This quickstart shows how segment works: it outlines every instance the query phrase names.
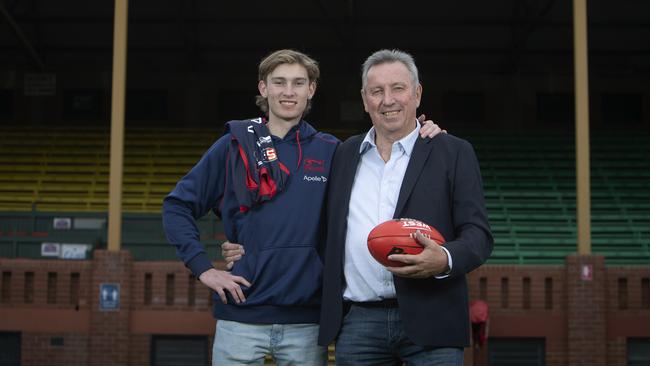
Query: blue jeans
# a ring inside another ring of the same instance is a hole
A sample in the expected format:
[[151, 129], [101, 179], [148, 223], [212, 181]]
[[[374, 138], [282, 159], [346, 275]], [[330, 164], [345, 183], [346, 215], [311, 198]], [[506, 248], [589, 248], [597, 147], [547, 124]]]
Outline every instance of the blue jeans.
[[222, 320], [218, 320], [213, 347], [212, 366], [247, 365], [263, 365], [265, 355], [270, 354], [275, 360], [278, 366], [296, 366], [300, 365], [313, 366], [323, 366], [327, 364], [327, 349], [317, 345], [318, 331], [318, 324], [253, 324]]
[[382, 365], [389, 366], [401, 365], [405, 364], [411, 366], [430, 365], [443, 366], [463, 366], [463, 348], [434, 348], [418, 346], [409, 340], [402, 328], [398, 308], [370, 308], [352, 305], [349, 312], [344, 318], [341, 330], [336, 341], [335, 353], [337, 366], [361, 366], [366, 365], [378, 366]]

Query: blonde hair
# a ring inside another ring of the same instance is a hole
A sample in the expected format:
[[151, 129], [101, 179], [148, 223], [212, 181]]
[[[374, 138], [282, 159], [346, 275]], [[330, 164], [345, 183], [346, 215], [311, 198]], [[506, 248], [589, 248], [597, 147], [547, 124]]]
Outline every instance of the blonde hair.
[[[260, 63], [258, 67], [258, 81], [266, 81], [267, 76], [275, 70], [279, 66], [283, 64], [298, 64], [302, 66], [306, 69], [309, 81], [309, 83], [316, 83], [320, 75], [320, 72], [318, 64], [315, 60], [303, 53], [294, 50], [286, 49], [282, 49], [274, 52], [265, 57]], [[264, 114], [268, 116], [268, 112], [269, 108], [267, 99], [259, 94], [256, 98], [256, 105], [261, 109]], [[311, 98], [307, 103], [303, 116], [307, 114], [311, 108]]]

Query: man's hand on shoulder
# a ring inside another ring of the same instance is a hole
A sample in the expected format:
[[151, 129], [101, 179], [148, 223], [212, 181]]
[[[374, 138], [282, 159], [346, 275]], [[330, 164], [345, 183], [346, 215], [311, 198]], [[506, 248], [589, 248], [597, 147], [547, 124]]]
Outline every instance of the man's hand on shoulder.
[[225, 291], [228, 291], [237, 304], [245, 302], [245, 297], [241, 288], [241, 285], [248, 287], [252, 286], [244, 277], [232, 275], [230, 272], [214, 269], [216, 268], [211, 268], [204, 272], [199, 276], [199, 280], [218, 294], [224, 304], [228, 303]]
[[420, 138], [432, 138], [441, 133], [447, 133], [447, 131], [440, 128], [437, 124], [430, 120], [426, 120], [426, 116], [423, 114], [418, 117], [418, 121], [421, 125], [420, 132]]

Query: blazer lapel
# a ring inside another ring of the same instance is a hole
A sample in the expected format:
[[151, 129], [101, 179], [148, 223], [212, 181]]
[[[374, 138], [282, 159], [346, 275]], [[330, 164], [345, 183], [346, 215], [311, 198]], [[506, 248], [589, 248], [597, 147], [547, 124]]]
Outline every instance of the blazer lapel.
[[332, 180], [329, 184], [336, 184], [336, 188], [330, 188], [330, 191], [338, 193], [334, 196], [330, 196], [336, 200], [328, 204], [336, 206], [337, 217], [336, 220], [339, 224], [339, 227], [345, 232], [350, 199], [355, 176], [360, 159], [359, 149], [360, 145], [363, 140], [363, 135], [350, 145], [343, 155], [341, 160], [338, 160], [335, 169], [335, 174], [338, 179]]
[[410, 195], [422, 171], [434, 144], [430, 138], [424, 139], [418, 137], [413, 149], [402, 183], [397, 204], [394, 214], [394, 218], [399, 218]]
[[353, 143], [349, 155], [345, 157], [344, 180], [345, 183], [342, 190], [343, 196], [343, 202], [349, 202], [351, 196], [351, 192], [354, 180], [360, 159], [359, 149], [362, 141], [363, 141], [363, 137]]

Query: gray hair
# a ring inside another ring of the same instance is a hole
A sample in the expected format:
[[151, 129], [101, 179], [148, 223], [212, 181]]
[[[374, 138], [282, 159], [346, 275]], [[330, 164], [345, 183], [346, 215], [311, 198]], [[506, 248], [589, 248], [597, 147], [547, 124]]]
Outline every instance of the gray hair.
[[392, 50], [385, 49], [377, 51], [368, 57], [362, 65], [362, 90], [364, 90], [367, 84], [367, 77], [369, 69], [374, 66], [385, 63], [389, 63], [400, 62], [405, 65], [411, 75], [414, 88], [419, 84], [418, 70], [415, 64], [415, 62], [412, 56], [406, 52], [395, 49]]

